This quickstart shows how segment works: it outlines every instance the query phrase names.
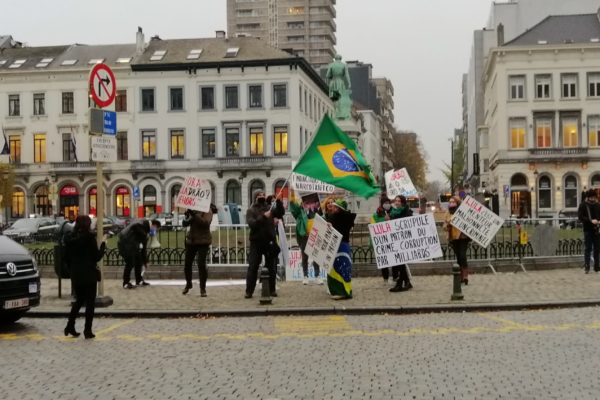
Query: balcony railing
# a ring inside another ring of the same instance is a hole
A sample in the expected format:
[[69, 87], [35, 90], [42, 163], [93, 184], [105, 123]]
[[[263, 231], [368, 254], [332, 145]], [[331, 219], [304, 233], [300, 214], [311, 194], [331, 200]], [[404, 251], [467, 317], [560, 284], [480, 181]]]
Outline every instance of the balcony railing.
[[561, 156], [568, 155], [579, 155], [588, 153], [588, 148], [581, 147], [573, 148], [539, 148], [529, 149], [530, 155], [541, 156], [552, 156], [557, 155]]
[[229, 169], [252, 168], [272, 168], [271, 157], [261, 156], [252, 156], [250, 157], [241, 157], [219, 158], [217, 160], [220, 169]]

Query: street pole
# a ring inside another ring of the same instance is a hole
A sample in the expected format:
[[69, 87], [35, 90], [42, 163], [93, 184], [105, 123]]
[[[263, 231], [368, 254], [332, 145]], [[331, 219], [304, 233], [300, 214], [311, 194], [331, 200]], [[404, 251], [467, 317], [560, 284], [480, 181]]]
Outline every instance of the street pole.
[[454, 139], [452, 138], [450, 139], [451, 145], [451, 173], [450, 184], [451, 188], [450, 189], [451, 195], [454, 195]]

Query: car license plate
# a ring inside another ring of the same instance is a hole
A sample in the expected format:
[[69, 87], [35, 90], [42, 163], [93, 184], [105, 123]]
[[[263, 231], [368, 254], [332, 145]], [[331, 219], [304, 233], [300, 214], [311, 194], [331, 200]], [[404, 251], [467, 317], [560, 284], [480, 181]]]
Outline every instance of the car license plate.
[[24, 299], [7, 300], [4, 304], [4, 309], [12, 309], [16, 308], [25, 307], [29, 305], [29, 298], [22, 298]]
[[35, 283], [29, 283], [29, 292], [30, 294], [37, 293], [38, 287], [37, 283], [33, 282]]

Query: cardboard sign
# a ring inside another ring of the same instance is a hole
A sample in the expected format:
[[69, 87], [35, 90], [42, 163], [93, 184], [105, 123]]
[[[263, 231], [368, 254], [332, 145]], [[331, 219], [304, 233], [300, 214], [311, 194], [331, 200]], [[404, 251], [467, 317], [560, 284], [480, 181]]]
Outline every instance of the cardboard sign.
[[210, 208], [211, 200], [211, 189], [210, 182], [206, 180], [197, 178], [193, 176], [188, 176], [178, 194], [175, 204], [176, 207], [179, 207], [203, 212], [207, 212]]
[[462, 202], [460, 206], [454, 214], [451, 220], [451, 224], [481, 246], [484, 247], [488, 246], [504, 223], [504, 219], [500, 217], [470, 196], [467, 196]]
[[411, 217], [401, 218], [369, 225], [369, 229], [377, 264], [379, 269], [443, 256], [433, 214], [429, 213]]
[[318, 180], [307, 176], [295, 173], [292, 173], [291, 178], [291, 187], [295, 190], [301, 192], [324, 193], [330, 194], [334, 192], [335, 186]]
[[406, 168], [403, 168], [399, 170], [391, 170], [385, 173], [385, 177], [387, 196], [390, 200], [399, 195], [402, 195], [407, 197], [412, 196], [417, 196], [418, 192], [412, 182]]
[[320, 266], [322, 270], [328, 271], [332, 267], [342, 239], [342, 234], [337, 231], [324, 220], [320, 215], [316, 215], [313, 224], [312, 229], [309, 234], [305, 251], [309, 258]]
[[[286, 281], [302, 281], [304, 277], [301, 260], [302, 257], [301, 250], [290, 250], [289, 255], [288, 264], [286, 264]], [[311, 280], [315, 278], [313, 263], [309, 261], [308, 272], [308, 276]], [[326, 278], [326, 272], [323, 268], [320, 271], [320, 278]]]

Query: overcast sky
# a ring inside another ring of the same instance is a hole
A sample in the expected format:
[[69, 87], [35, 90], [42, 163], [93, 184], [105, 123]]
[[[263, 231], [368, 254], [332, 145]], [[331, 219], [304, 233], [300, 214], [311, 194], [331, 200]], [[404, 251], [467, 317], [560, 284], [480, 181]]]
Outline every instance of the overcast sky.
[[[450, 160], [450, 145], [447, 139], [451, 137], [454, 129], [461, 126], [461, 79], [468, 66], [473, 30], [482, 28], [486, 24], [491, 0], [373, 0], [367, 2], [359, 0], [337, 0], [337, 50], [345, 60], [357, 60], [373, 64], [373, 77], [388, 77], [395, 87], [395, 117], [397, 126], [401, 129], [413, 130], [419, 134], [427, 152], [431, 179], [442, 179], [443, 162]], [[214, 30], [226, 30], [226, 0], [105, 0], [94, 2], [86, 0], [20, 0], [3, 3], [0, 18], [0, 35], [7, 34], [31, 46], [83, 43], [89, 44], [134, 43], [137, 26], [142, 26], [147, 38], [155, 34], [165, 39], [214, 36]]]

